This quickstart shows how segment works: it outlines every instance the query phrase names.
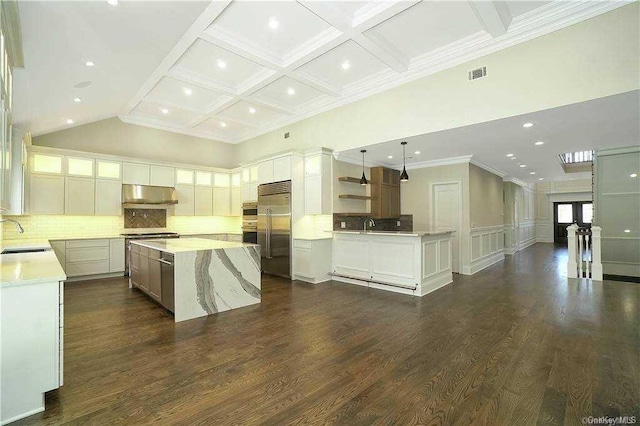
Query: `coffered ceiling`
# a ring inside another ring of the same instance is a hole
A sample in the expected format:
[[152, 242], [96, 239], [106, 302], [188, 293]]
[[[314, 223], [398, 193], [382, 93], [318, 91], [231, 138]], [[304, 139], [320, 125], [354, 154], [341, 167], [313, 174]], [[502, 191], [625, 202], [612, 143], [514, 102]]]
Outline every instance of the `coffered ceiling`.
[[[128, 101], [114, 109], [113, 102], [107, 107], [92, 106], [92, 113], [84, 115], [71, 126], [117, 114], [125, 122], [233, 143], [239, 142], [322, 112], [404, 83], [514, 45], [622, 6], [628, 2], [502, 1], [416, 1], [394, 0], [360, 1], [264, 1], [216, 0], [203, 6], [194, 6], [189, 2], [171, 3], [174, 10], [189, 8], [190, 13], [200, 8], [201, 14], [186, 29], [181, 19], [188, 14], [178, 13], [174, 24], [166, 11], [159, 15], [167, 29], [174, 33], [182, 28], [182, 37], [176, 42], [165, 36], [171, 48], [144, 82], [131, 91], [132, 82], [123, 74], [121, 84], [129, 93]], [[39, 117], [29, 117], [24, 121], [33, 124], [35, 134], [58, 130], [64, 121], [63, 115], [54, 126], [48, 114], [48, 122], [39, 122]], [[120, 5], [107, 12], [126, 22], [136, 22], [128, 8], [131, 2], [122, 1]], [[103, 97], [110, 100], [126, 92], [113, 84]], [[127, 32], [127, 36], [145, 54], [140, 34]], [[126, 63], [131, 55], [113, 59]], [[118, 31], [117, 19], [110, 30]], [[109, 37], [100, 40], [109, 47]], [[154, 58], [148, 58], [145, 65], [153, 64]], [[140, 2], [134, 11], [148, 2]], [[49, 107], [40, 103], [40, 110]], [[44, 31], [39, 37], [46, 39]]]

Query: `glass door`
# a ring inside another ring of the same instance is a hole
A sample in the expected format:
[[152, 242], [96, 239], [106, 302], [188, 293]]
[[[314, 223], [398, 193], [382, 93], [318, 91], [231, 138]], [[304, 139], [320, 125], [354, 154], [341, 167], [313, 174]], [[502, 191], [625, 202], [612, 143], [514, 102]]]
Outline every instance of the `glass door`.
[[567, 244], [567, 233], [566, 228], [572, 224], [576, 224], [580, 227], [590, 228], [593, 218], [593, 203], [590, 201], [586, 202], [558, 202], [554, 203], [554, 242]]

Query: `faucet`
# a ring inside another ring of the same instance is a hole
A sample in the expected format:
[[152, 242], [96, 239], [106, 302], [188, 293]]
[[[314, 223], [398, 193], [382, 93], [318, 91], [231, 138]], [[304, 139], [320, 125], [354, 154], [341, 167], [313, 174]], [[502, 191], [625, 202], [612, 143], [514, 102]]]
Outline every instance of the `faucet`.
[[365, 219], [363, 226], [363, 232], [366, 233], [367, 231], [367, 225], [369, 225], [371, 227], [376, 227], [375, 222], [373, 218], [369, 217], [370, 218]]
[[13, 219], [0, 219], [0, 223], [7, 222], [11, 222], [15, 224], [19, 234], [25, 233], [23, 228], [18, 221], [17, 221]]

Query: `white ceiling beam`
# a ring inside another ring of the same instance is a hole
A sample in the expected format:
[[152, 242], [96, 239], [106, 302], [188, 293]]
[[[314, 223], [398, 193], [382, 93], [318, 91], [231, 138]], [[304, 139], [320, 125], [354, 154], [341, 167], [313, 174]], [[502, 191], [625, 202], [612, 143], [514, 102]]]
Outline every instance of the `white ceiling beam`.
[[469, 3], [483, 29], [494, 37], [497, 37], [506, 34], [511, 23], [512, 17], [507, 5], [505, 1], [470, 0]]
[[199, 36], [224, 10], [231, 2], [231, 0], [222, 0], [212, 2], [191, 26], [180, 40], [176, 44], [157, 67], [131, 100], [125, 107], [125, 114], [130, 113], [177, 61]]

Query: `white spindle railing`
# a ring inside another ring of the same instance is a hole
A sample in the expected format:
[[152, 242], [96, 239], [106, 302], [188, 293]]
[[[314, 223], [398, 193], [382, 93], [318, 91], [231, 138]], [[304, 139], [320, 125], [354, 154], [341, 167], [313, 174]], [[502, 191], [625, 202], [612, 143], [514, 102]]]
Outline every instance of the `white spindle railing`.
[[574, 224], [567, 228], [568, 246], [568, 255], [567, 272], [569, 278], [586, 278], [601, 281], [603, 279], [601, 259], [601, 242], [600, 238], [601, 228], [596, 226], [591, 227], [591, 229], [582, 229]]

